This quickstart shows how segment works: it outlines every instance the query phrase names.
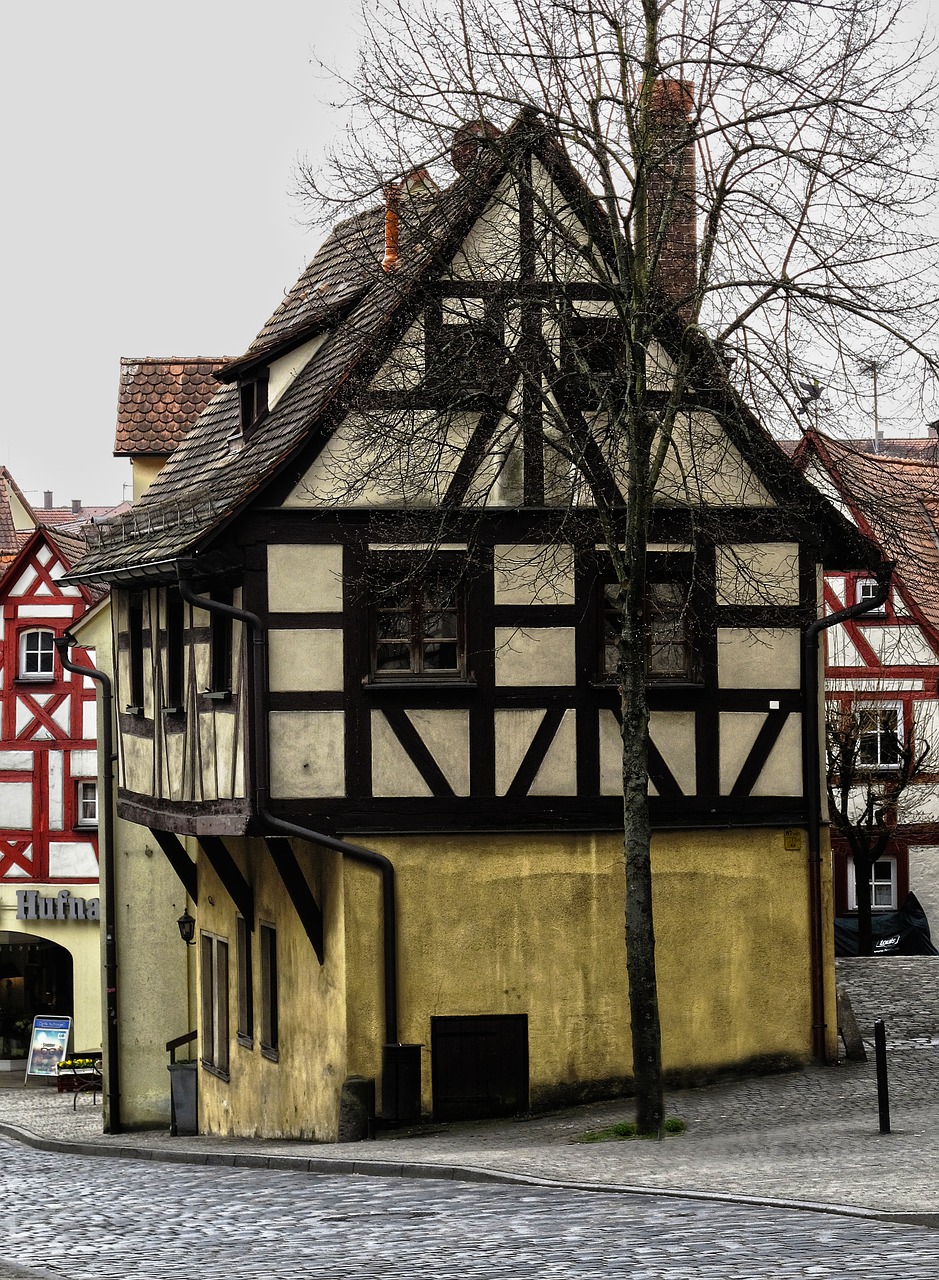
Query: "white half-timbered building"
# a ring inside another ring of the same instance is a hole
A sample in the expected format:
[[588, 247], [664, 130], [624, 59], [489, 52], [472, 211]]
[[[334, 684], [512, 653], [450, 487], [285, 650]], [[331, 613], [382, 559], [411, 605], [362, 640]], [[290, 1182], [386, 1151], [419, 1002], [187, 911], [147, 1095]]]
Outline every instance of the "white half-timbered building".
[[[624, 889], [617, 690], [610, 678], [608, 571], [599, 521], [543, 426], [546, 404], [589, 449], [616, 520], [623, 518], [622, 470], [582, 370], [602, 378], [612, 331], [604, 286], [577, 255], [563, 270], [536, 213], [551, 204], [593, 236], [598, 209], [558, 143], [529, 120], [487, 156], [460, 145], [453, 184], [439, 191], [422, 172], [396, 189], [394, 207], [369, 210], [337, 226], [245, 355], [222, 368], [218, 393], [131, 513], [99, 526], [73, 580], [112, 586], [119, 734], [118, 814], [150, 831], [188, 891], [198, 957], [199, 1126], [204, 1131], [336, 1138], [344, 1080], [378, 1079], [382, 1114], [488, 1115], [617, 1093], [628, 1087], [631, 1061], [622, 918]], [[696, 376], [654, 514], [650, 559], [650, 780], [658, 967], [666, 1067], [676, 1080], [797, 1063], [836, 1048], [829, 878], [809, 857], [806, 738], [815, 732], [817, 706], [807, 705], [802, 631], [820, 612], [820, 566], [851, 571], [873, 551], [800, 474], [731, 389], [721, 362], [702, 338], [696, 349]], [[655, 360], [665, 395], [674, 351], [665, 332]]]

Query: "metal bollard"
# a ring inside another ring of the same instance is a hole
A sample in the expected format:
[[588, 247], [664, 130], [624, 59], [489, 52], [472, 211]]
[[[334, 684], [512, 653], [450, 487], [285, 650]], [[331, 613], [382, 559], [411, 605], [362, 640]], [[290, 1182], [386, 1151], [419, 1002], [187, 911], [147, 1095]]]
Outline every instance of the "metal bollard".
[[889, 1095], [887, 1070], [885, 1025], [883, 1019], [877, 1019], [874, 1024], [876, 1068], [880, 1133], [890, 1133]]

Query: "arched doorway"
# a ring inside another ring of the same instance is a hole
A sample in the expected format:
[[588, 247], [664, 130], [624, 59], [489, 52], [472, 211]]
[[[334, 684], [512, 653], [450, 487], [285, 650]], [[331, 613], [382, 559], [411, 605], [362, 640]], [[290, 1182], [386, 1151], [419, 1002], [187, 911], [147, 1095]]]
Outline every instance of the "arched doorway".
[[53, 942], [20, 932], [0, 931], [0, 1062], [14, 1066], [25, 1065], [32, 1021], [36, 1015], [73, 1016], [73, 957], [67, 949]]

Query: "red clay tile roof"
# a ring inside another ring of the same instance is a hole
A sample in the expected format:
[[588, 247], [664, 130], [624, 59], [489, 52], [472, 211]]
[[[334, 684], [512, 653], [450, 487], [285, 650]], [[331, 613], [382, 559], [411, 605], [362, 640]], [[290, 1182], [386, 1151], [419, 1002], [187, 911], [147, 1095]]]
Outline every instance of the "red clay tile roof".
[[936, 438], [913, 441], [893, 440], [891, 453], [883, 450], [883, 440], [877, 453], [866, 452], [854, 442], [839, 441], [814, 431], [805, 436], [796, 457], [802, 467], [808, 469], [814, 456], [826, 470], [860, 527], [877, 541], [888, 559], [896, 561], [896, 575], [928, 622], [939, 628], [939, 442]]
[[114, 451], [115, 455], [168, 455], [172, 453], [218, 389], [214, 374], [228, 359], [211, 357], [157, 358], [121, 358], [117, 429]]
[[11, 562], [31, 534], [31, 530], [16, 530], [14, 523], [10, 500], [11, 495], [15, 496], [24, 508], [27, 514], [34, 514], [31, 505], [13, 479], [6, 467], [0, 466], [0, 565], [5, 565]]

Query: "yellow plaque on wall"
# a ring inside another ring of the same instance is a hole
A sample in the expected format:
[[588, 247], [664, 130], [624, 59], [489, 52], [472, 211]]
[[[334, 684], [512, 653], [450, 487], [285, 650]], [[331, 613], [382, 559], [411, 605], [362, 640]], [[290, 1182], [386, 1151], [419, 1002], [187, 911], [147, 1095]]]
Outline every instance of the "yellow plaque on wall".
[[801, 830], [795, 829], [786, 829], [784, 833], [784, 850], [799, 852], [802, 848], [802, 834]]

